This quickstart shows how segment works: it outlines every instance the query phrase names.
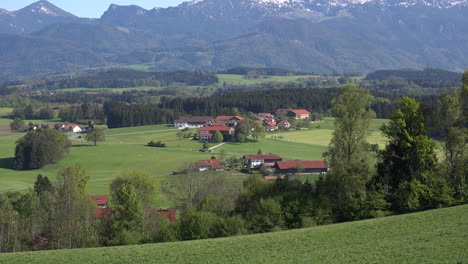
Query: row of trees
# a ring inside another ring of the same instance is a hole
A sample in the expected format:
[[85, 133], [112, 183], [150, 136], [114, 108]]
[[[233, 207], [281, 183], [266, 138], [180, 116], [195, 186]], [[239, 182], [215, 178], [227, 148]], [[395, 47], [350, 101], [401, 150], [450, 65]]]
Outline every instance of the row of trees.
[[53, 118], [55, 114], [53, 110], [47, 107], [37, 108], [32, 105], [28, 105], [25, 107], [15, 108], [12, 113], [11, 116], [13, 118], [18, 118], [24, 120], [24, 119], [35, 120], [35, 119], [42, 120], [46, 120], [51, 119]]
[[132, 70], [110, 70], [102, 72], [84, 74], [77, 76], [58, 77], [53, 79], [45, 80], [28, 81], [24, 83], [35, 90], [53, 90], [82, 87], [87, 88], [121, 88], [145, 86], [150, 86], [157, 87], [166, 86], [172, 83], [183, 83], [189, 85], [212, 85], [218, 83], [218, 78], [214, 73], [202, 71], [186, 71], [164, 72], [151, 72]]
[[71, 105], [60, 109], [59, 114], [60, 119], [65, 122], [76, 122], [82, 120], [92, 120], [105, 121], [105, 117], [102, 104], [91, 104], [86, 103], [82, 104], [76, 105]]

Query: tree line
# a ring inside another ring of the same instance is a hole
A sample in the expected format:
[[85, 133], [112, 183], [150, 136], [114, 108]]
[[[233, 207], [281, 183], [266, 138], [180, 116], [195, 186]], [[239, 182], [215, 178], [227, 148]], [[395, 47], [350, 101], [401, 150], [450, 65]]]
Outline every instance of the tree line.
[[160, 87], [168, 85], [172, 83], [182, 83], [188, 85], [199, 85], [201, 86], [217, 84], [219, 80], [214, 73], [203, 71], [185, 71], [163, 72], [151, 72], [132, 70], [111, 70], [102, 72], [82, 74], [77, 76], [73, 76], [61, 77], [45, 80], [28, 81], [24, 83], [33, 90], [57, 90], [69, 88], [124, 88], [144, 86]]

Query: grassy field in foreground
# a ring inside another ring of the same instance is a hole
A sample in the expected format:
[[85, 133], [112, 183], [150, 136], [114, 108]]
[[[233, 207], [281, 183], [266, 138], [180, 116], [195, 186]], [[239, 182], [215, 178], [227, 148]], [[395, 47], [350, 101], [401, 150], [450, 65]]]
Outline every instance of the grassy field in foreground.
[[259, 263], [374, 263], [468, 263], [468, 205], [461, 206], [411, 214], [354, 222], [272, 233], [217, 239], [120, 247], [17, 253], [0, 255], [0, 263], [91, 263], [101, 264], [112, 263]]

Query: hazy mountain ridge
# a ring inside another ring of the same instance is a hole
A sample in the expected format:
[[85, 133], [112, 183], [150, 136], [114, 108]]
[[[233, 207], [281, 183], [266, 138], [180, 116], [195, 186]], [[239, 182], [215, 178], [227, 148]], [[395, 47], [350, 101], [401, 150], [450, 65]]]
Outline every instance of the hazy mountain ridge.
[[[70, 59], [71, 47], [78, 47], [89, 58], [95, 56], [97, 61], [80, 60], [70, 61], [59, 59], [60, 63], [47, 65], [30, 71], [30, 75], [61, 72], [98, 65], [116, 65], [152, 63], [156, 70], [198, 69], [217, 70], [240, 66], [285, 68], [302, 71], [371, 71], [379, 69], [436, 67], [454, 70], [462, 70], [468, 67], [468, 15], [468, 0], [449, 0], [433, 1], [411, 0], [406, 1], [394, 0], [315, 0], [196, 0], [173, 7], [147, 10], [138, 6], [127, 6], [111, 5], [99, 20], [82, 19], [64, 11], [45, 1], [41, 1], [15, 12], [0, 10], [0, 32], [11, 32], [13, 26], [15, 33], [34, 31], [29, 38], [19, 38], [13, 35], [1, 35], [6, 42], [0, 50], [0, 67], [9, 71], [8, 79], [15, 75], [27, 75], [31, 65], [36, 65], [37, 57], [24, 57], [21, 63], [8, 64], [9, 53], [30, 54], [10, 43], [26, 42], [26, 46]], [[43, 46], [45, 40], [56, 40], [63, 45]], [[30, 45], [35, 39], [39, 45]], [[0, 77], [7, 78], [4, 72]]]

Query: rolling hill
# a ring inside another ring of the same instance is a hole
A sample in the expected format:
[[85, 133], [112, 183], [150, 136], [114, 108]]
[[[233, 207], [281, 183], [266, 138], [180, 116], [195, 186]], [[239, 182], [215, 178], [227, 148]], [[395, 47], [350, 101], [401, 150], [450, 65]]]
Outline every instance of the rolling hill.
[[[137, 6], [120, 6], [114, 4], [97, 20], [79, 18], [45, 1], [41, 1], [17, 11], [0, 10], [0, 36], [5, 43], [0, 53], [0, 67], [9, 73], [0, 76], [3, 80], [19, 77], [38, 77], [49, 74], [70, 72], [68, 65], [73, 65], [82, 70], [95, 65], [118, 66], [137, 64], [153, 65], [154, 70], [223, 70], [239, 66], [258, 67], [274, 67], [307, 72], [368, 72], [376, 70], [409, 68], [420, 69], [427, 67], [461, 71], [468, 67], [468, 27], [468, 1], [446, 0], [435, 1], [369, 0], [358, 1], [344, 0], [286, 0], [282, 1], [258, 0], [233, 1], [225, 0], [194, 0], [175, 7], [146, 10]], [[36, 41], [33, 48], [62, 55], [56, 58], [63, 64], [57, 65], [36, 64], [36, 52], [26, 52], [13, 64], [8, 54], [21, 54], [22, 50], [11, 44], [26, 36], [33, 36], [26, 41]], [[83, 52], [94, 53], [102, 59], [90, 64], [85, 60], [79, 61], [69, 48], [72, 44], [80, 47]], [[69, 45], [56, 45], [52, 51], [43, 41], [44, 38], [59, 42], [68, 41]]]
[[272, 233], [216, 239], [134, 246], [17, 253], [0, 255], [1, 263], [116, 263], [457, 263], [464, 263], [468, 256], [466, 242], [468, 238], [468, 205], [416, 213], [369, 220]]

